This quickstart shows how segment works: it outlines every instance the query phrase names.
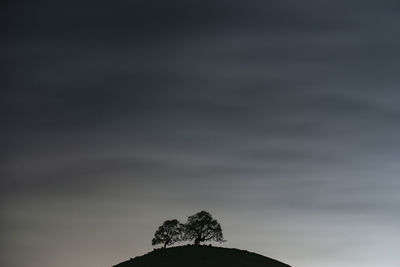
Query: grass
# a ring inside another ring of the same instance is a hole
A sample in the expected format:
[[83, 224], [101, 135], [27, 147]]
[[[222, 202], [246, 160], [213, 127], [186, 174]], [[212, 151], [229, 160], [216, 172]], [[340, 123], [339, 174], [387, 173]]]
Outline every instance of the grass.
[[116, 265], [113, 267], [220, 267], [224, 266], [235, 267], [290, 267], [290, 266], [270, 258], [257, 254], [242, 250], [227, 248], [204, 246], [198, 246], [189, 245], [185, 246], [173, 247], [165, 249], [157, 249], [142, 256], [136, 257], [134, 258]]

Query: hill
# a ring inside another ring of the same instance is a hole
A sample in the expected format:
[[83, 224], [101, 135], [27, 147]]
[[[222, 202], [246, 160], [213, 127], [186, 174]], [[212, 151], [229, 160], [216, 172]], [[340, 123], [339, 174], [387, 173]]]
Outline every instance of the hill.
[[291, 267], [288, 265], [261, 255], [242, 250], [226, 248], [206, 246], [196, 246], [188, 245], [186, 246], [175, 247], [164, 249], [158, 249], [142, 256], [136, 257], [134, 258], [116, 265], [113, 267], [221, 267], [225, 266], [234, 267], [245, 267], [249, 266], [254, 267]]

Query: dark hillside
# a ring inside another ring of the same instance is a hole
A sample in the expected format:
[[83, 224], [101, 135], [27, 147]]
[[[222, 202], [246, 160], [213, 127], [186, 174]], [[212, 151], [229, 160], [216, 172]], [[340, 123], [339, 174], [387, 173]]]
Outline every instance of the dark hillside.
[[242, 250], [207, 246], [187, 246], [173, 247], [172, 248], [156, 250], [144, 255], [121, 263], [114, 266], [115, 267], [196, 267], [221, 267], [225, 266], [234, 267], [291, 267], [288, 265], [261, 255]]

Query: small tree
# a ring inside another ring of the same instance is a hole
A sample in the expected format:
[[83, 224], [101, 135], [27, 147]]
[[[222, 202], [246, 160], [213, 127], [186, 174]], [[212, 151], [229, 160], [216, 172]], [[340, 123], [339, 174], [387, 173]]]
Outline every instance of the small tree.
[[172, 220], [167, 220], [160, 226], [159, 227], [155, 233], [154, 237], [152, 240], [152, 245], [163, 244], [163, 248], [165, 248], [169, 245], [171, 245], [177, 242], [182, 240], [182, 225], [178, 220], [174, 219]]
[[183, 239], [189, 241], [194, 240], [194, 245], [200, 245], [201, 242], [212, 241], [220, 242], [224, 242], [222, 230], [221, 226], [216, 220], [212, 218], [211, 214], [205, 211], [201, 211], [191, 216], [189, 216], [187, 221], [184, 227], [184, 235]]

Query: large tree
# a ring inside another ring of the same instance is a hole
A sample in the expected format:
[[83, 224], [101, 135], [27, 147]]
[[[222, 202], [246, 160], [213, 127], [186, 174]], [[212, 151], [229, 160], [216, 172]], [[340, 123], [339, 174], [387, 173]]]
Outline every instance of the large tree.
[[182, 225], [178, 220], [174, 219], [172, 220], [167, 220], [160, 226], [159, 227], [155, 233], [154, 237], [152, 240], [152, 245], [163, 244], [164, 248], [177, 242], [182, 240]]
[[202, 242], [211, 241], [224, 242], [222, 230], [221, 226], [216, 220], [212, 218], [211, 214], [206, 211], [201, 211], [189, 217], [184, 227], [184, 240], [192, 241], [193, 239], [195, 245], [199, 245]]

